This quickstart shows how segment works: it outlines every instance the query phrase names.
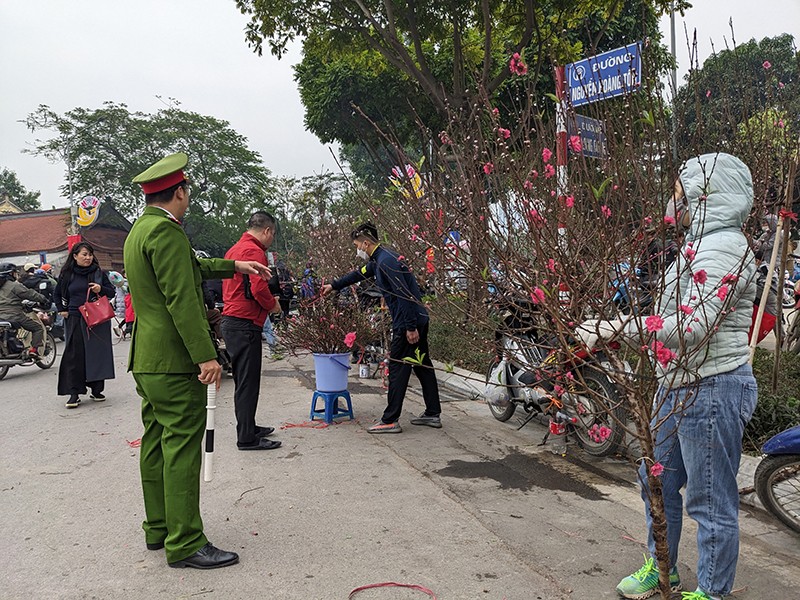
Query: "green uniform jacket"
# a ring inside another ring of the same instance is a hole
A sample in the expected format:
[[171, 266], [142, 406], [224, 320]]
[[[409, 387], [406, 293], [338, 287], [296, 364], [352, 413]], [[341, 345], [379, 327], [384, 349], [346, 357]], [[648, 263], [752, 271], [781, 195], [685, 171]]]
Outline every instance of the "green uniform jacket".
[[198, 364], [216, 358], [217, 354], [211, 338], [201, 287], [202, 279], [231, 278], [234, 273], [234, 260], [196, 258], [186, 235], [179, 223], [172, 220], [164, 210], [149, 206], [135, 223], [127, 237], [124, 247], [124, 261], [133, 307], [136, 315], [127, 370], [137, 373], [199, 373]]

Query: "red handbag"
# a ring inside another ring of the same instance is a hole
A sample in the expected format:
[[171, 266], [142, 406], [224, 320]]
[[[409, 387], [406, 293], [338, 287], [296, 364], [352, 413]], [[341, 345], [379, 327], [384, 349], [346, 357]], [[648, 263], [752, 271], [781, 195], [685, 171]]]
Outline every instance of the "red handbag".
[[89, 303], [89, 296], [92, 290], [87, 290], [86, 302], [78, 308], [86, 323], [88, 329], [90, 329], [97, 325], [110, 321], [114, 316], [114, 311], [107, 297], [103, 296], [99, 296], [97, 300]]

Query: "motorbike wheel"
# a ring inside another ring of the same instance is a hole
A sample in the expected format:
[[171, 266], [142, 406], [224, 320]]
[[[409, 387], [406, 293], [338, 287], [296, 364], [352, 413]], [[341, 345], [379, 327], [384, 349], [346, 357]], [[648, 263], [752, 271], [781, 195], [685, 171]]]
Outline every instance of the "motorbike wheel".
[[[509, 420], [513, 415], [516, 409], [516, 403], [513, 401], [514, 397], [514, 393], [513, 389], [509, 389], [509, 393], [511, 397], [507, 406], [497, 406], [490, 403], [487, 403], [493, 417], [499, 421], [504, 422]], [[499, 362], [497, 359], [493, 359], [488, 366], [485, 379], [487, 383], [492, 372]]]
[[[595, 456], [606, 456], [614, 454], [624, 439], [624, 426], [627, 416], [626, 411], [617, 389], [602, 373], [590, 368], [583, 368], [575, 378], [574, 388], [569, 391], [577, 397], [575, 409], [578, 422], [571, 427], [581, 447], [589, 454]], [[610, 429], [611, 433], [607, 439], [597, 442], [590, 437], [589, 430], [595, 425], [604, 426]]]
[[782, 308], [787, 309], [794, 308], [795, 302], [794, 285], [784, 285], [783, 287], [782, 302]]
[[6, 375], [10, 367], [7, 365], [3, 365], [5, 366], [0, 366], [0, 380], [2, 380]]
[[42, 369], [49, 369], [55, 363], [57, 352], [55, 339], [52, 334], [48, 331], [45, 341], [45, 348], [43, 356], [35, 364]]
[[757, 495], [767, 510], [794, 531], [800, 533], [800, 455], [771, 455], [764, 458], [756, 469], [754, 480]]

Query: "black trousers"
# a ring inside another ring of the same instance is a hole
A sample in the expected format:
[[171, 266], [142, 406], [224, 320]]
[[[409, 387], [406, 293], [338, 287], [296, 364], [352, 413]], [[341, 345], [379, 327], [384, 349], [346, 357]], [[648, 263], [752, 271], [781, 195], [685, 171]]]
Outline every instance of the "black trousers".
[[[428, 323], [418, 327], [419, 339], [418, 344], [409, 344], [404, 331], [394, 331], [391, 342], [388, 385], [388, 404], [382, 418], [383, 423], [390, 423], [397, 422], [401, 414], [404, 399], [412, 370], [420, 381], [426, 407], [425, 414], [429, 416], [438, 416], [441, 412], [438, 385], [428, 346]], [[408, 363], [402, 360], [406, 357], [416, 358], [417, 348], [424, 355], [421, 366]]]
[[250, 444], [256, 441], [255, 433], [256, 429], [255, 417], [259, 398], [262, 358], [261, 330], [251, 321], [234, 317], [223, 316], [221, 325], [222, 333], [231, 361], [235, 386], [234, 401], [237, 424], [237, 439], [239, 444]]

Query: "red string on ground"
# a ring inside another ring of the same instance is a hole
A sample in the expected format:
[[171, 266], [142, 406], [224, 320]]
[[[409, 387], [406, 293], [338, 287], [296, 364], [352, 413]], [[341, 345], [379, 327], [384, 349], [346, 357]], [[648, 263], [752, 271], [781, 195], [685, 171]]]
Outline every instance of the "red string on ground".
[[126, 439], [127, 444], [132, 448], [139, 448], [141, 445], [141, 438], [132, 441], [130, 441]]
[[281, 430], [285, 429], [294, 428], [302, 428], [323, 429], [329, 427], [329, 424], [324, 422], [309, 421], [305, 421], [300, 423], [293, 423], [287, 422], [280, 426]]
[[383, 583], [377, 583], [365, 585], [354, 589], [349, 593], [348, 600], [350, 600], [356, 594], [361, 591], [370, 589], [388, 587], [395, 587], [411, 589], [423, 592], [424, 593], [434, 600], [437, 598], [431, 590], [420, 585], [414, 584], [408, 584], [393, 582], [385, 582]]

